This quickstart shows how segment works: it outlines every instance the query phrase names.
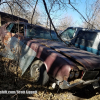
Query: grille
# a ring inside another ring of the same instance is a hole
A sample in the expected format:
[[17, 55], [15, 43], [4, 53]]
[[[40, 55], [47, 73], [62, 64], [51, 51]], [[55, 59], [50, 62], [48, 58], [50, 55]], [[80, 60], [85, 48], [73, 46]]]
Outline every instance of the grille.
[[83, 76], [82, 79], [85, 80], [91, 80], [95, 79], [95, 78], [99, 73], [99, 71], [86, 71]]

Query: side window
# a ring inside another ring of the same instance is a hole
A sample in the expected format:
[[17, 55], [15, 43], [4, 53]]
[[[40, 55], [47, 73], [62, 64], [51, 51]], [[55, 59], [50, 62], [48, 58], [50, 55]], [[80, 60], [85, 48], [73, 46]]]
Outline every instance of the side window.
[[40, 38], [49, 39], [50, 37], [49, 31], [46, 29], [39, 27], [34, 27], [32, 34], [34, 34], [34, 38]]
[[97, 35], [97, 33], [95, 32], [88, 32], [86, 33], [87, 45], [88, 47], [92, 47], [94, 42]]
[[52, 34], [52, 38], [55, 39], [57, 38], [56, 33], [53, 33], [51, 30], [51, 34], [50, 36], [50, 30], [48, 29], [37, 26], [32, 26], [28, 25], [26, 29], [26, 37], [31, 38], [38, 38], [51, 39], [51, 36]]
[[12, 23], [8, 25], [6, 29], [9, 31], [7, 32], [11, 32], [11, 30], [14, 25], [14, 23]]
[[32, 38], [36, 36], [36, 31], [34, 27], [35, 26], [27, 25], [27, 27], [25, 27], [26, 32], [25, 33], [25, 37]]
[[92, 47], [93, 44], [97, 34], [96, 32], [84, 31], [80, 31], [78, 35], [79, 40], [81, 45], [87, 46], [88, 47]]
[[34, 28], [35, 36], [33, 37], [38, 38], [43, 38], [44, 37], [44, 33], [42, 28], [38, 27], [36, 27]]
[[51, 39], [50, 32], [48, 29], [44, 29], [44, 38], [47, 39]]
[[52, 39], [56, 40], [60, 40], [59, 39], [54, 31], [51, 31], [51, 33]]
[[94, 41], [97, 35], [97, 33], [95, 32], [90, 32], [86, 31], [82, 34], [85, 34], [85, 38], [88, 40]]
[[[23, 24], [14, 24], [11, 30], [12, 33], [15, 33], [23, 36], [24, 35], [24, 25]], [[19, 30], [18, 30], [19, 29]], [[19, 32], [18, 32], [19, 31]]]
[[14, 33], [18, 32], [18, 29], [16, 24], [14, 24], [11, 30], [12, 33]]

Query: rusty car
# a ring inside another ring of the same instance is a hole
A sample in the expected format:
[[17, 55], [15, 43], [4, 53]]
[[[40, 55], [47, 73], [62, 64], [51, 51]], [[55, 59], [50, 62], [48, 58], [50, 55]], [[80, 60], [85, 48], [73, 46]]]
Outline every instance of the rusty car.
[[[75, 41], [75, 46], [70, 46], [70, 47], [62, 42], [61, 41], [57, 36], [55, 32], [52, 30], [47, 29], [43, 27], [35, 25], [32, 25], [28, 23], [22, 22], [10, 22], [0, 27], [0, 38], [4, 46], [5, 52], [1, 52], [0, 54], [5, 57], [15, 60], [19, 60], [19, 65], [22, 71], [22, 75], [24, 74], [28, 67], [29, 68], [30, 66], [30, 75], [34, 80], [36, 82], [39, 84], [45, 85], [51, 79], [53, 88], [55, 88], [57, 84], [58, 87], [62, 89], [70, 89], [74, 87], [76, 87], [80, 88], [89, 85], [87, 84], [92, 84], [94, 88], [98, 88], [99, 87], [100, 79], [100, 56], [90, 52], [80, 49], [81, 45], [78, 44], [79, 48], [75, 47], [77, 43], [80, 43], [78, 38], [83, 41], [83, 40], [82, 39], [86, 40], [85, 37], [87, 37], [89, 35], [87, 30], [87, 36], [85, 35], [78, 36], [76, 40]], [[100, 34], [99, 32], [94, 32], [96, 39], [96, 35]], [[90, 46], [90, 48], [87, 47], [87, 49], [92, 50]], [[87, 41], [91, 41], [92, 41], [92, 35], [90, 40]], [[98, 45], [100, 41], [98, 39]], [[90, 42], [94, 44], [96, 43], [94, 42]], [[19, 54], [19, 58], [18, 57], [18, 52]], [[83, 42], [81, 43], [84, 44]]]

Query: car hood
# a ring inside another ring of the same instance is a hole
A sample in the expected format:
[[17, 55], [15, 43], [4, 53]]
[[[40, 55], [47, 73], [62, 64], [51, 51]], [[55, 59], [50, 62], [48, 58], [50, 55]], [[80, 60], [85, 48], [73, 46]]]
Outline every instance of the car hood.
[[91, 70], [96, 69], [100, 69], [100, 57], [99, 56], [89, 52], [82, 50], [79, 49], [74, 47], [69, 47], [64, 44], [61, 42], [54, 41], [50, 40], [42, 39], [34, 39], [34, 41], [38, 41], [39, 43], [48, 47], [56, 51], [57, 52], [58, 52], [63, 55], [67, 57], [73, 61], [74, 61], [80, 64], [86, 69], [90, 70], [93, 69]]

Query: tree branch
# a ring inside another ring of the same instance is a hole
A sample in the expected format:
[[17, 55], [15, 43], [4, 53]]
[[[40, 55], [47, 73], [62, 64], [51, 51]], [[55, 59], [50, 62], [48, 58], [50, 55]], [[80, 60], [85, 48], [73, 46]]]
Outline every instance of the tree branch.
[[77, 11], [87, 23], [91, 25], [95, 28], [92, 24], [88, 22], [82, 14], [71, 4], [70, 0], [69, 1], [70, 6], [71, 5], [73, 9]]
[[69, 46], [66, 42], [62, 40], [60, 36], [59, 36], [55, 27], [49, 14], [45, 0], [42, 0], [47, 14], [51, 24], [52, 24], [52, 25], [54, 29], [54, 30], [61, 41], [62, 41], [67, 45]]
[[39, 0], [37, 0], [34, 8], [31, 20], [31, 23], [32, 25], [32, 21], [35, 11], [38, 1]]
[[9, 3], [11, 1], [6, 1], [8, 2], [3, 2], [1, 3], [0, 1], [0, 5], [4, 3]]

